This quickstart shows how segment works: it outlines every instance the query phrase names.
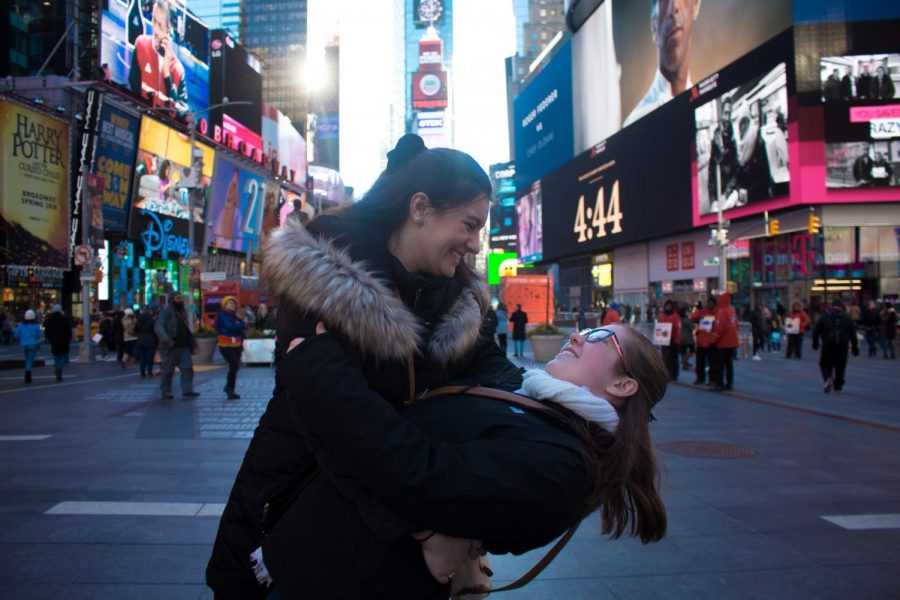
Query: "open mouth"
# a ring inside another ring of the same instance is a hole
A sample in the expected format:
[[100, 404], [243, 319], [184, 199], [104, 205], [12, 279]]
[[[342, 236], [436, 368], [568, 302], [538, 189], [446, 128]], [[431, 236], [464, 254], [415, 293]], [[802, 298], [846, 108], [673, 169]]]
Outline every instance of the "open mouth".
[[569, 344], [567, 344], [559, 353], [560, 356], [566, 354], [568, 354], [572, 356], [577, 358], [578, 356], [574, 351], [573, 347]]

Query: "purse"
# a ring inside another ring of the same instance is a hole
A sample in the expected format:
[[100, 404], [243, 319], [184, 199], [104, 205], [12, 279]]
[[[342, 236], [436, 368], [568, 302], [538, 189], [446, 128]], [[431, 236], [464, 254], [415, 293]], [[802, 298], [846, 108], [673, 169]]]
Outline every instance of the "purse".
[[[459, 566], [451, 579], [451, 599], [456, 600], [481, 600], [493, 593], [518, 589], [528, 584], [547, 567], [569, 541], [579, 527], [581, 520], [579, 519], [560, 538], [541, 560], [527, 572], [510, 584], [494, 589], [491, 582], [492, 573], [487, 557], [468, 558]], [[565, 418], [561, 413], [542, 403], [520, 395], [500, 390], [478, 386], [445, 386], [425, 393], [420, 396], [421, 400], [443, 395], [468, 394], [499, 400], [518, 405], [556, 417], [565, 422]]]

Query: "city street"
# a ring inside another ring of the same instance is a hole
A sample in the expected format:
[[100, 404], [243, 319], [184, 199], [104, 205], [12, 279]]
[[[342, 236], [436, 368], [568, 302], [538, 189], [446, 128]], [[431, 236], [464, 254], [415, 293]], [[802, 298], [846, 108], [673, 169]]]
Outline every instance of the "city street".
[[[501, 596], [508, 599], [691, 598], [890, 598], [900, 589], [900, 409], [896, 402], [896, 361], [852, 357], [844, 392], [823, 395], [815, 361], [808, 349], [800, 362], [765, 353], [761, 362], [738, 361], [734, 393], [715, 393], [690, 385], [694, 373], [685, 373], [654, 412], [659, 419], [651, 427], [663, 468], [663, 493], [669, 516], [669, 534], [662, 542], [645, 547], [631, 539], [610, 542], [599, 535], [596, 515], [585, 522], [557, 560], [529, 587]], [[239, 401], [227, 401], [222, 390], [225, 373], [221, 365], [200, 367], [195, 380], [198, 400], [159, 401], [158, 378], [141, 379], [135, 369], [122, 370], [115, 362], [69, 365], [64, 383], [53, 383], [52, 367], [37, 368], [33, 385], [24, 388], [19, 370], [0, 372], [0, 598], [41, 598], [192, 599], [213, 597], [204, 584], [204, 571], [222, 507], [254, 426], [269, 399], [273, 372], [267, 367], [246, 368], [239, 373]], [[519, 576], [543, 555], [537, 551], [521, 557], [492, 557], [496, 585]], [[18, 357], [17, 348], [3, 347], [0, 358]]]

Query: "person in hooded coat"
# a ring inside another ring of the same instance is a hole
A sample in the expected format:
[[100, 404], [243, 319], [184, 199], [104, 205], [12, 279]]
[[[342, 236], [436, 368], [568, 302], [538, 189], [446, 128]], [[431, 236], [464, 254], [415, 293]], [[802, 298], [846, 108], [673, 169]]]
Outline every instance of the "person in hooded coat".
[[[280, 363], [286, 341], [313, 335], [320, 320], [357, 354], [353, 364], [363, 374], [368, 386], [398, 409], [424, 391], [453, 383], [490, 386], [511, 391], [521, 386], [521, 371], [506, 359], [493, 341], [493, 330], [482, 326], [490, 302], [485, 284], [462, 259], [480, 250], [479, 233], [487, 218], [491, 191], [490, 178], [470, 155], [451, 149], [426, 149], [420, 137], [407, 134], [389, 154], [387, 167], [363, 199], [337, 213], [318, 216], [307, 228], [291, 219], [267, 240], [263, 255], [262, 279], [279, 306], [276, 361]], [[268, 591], [257, 582], [248, 557], [261, 543], [265, 519], [296, 496], [320, 470], [295, 417], [298, 399], [285, 393], [278, 370], [273, 395], [250, 444], [223, 513], [206, 574], [207, 583], [219, 598], [265, 598]], [[416, 531], [388, 511], [372, 495], [346, 479], [339, 479], [341, 495], [357, 505], [360, 514], [381, 540], [396, 540]], [[346, 415], [360, 429], [377, 426]]]
[[72, 339], [72, 321], [63, 313], [61, 305], [57, 304], [53, 306], [51, 314], [44, 321], [44, 336], [50, 344], [54, 360], [54, 370], [56, 381], [60, 383], [63, 379], [63, 369], [69, 361], [70, 344]]

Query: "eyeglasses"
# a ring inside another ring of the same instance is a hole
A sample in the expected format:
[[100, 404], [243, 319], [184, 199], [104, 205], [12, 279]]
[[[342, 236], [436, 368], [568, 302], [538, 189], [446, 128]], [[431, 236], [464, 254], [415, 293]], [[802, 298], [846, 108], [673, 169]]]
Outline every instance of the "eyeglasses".
[[628, 366], [627, 360], [622, 349], [622, 347], [614, 330], [604, 327], [587, 329], [580, 331], [579, 335], [584, 336], [586, 343], [597, 343], [605, 341], [610, 338], [622, 362], [624, 373], [630, 377], [634, 378]]

